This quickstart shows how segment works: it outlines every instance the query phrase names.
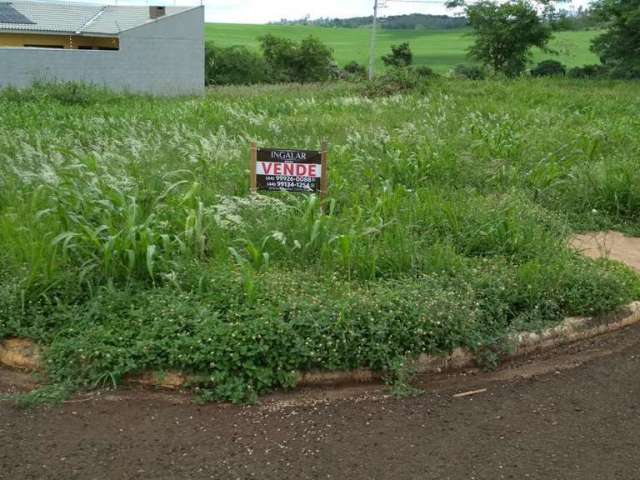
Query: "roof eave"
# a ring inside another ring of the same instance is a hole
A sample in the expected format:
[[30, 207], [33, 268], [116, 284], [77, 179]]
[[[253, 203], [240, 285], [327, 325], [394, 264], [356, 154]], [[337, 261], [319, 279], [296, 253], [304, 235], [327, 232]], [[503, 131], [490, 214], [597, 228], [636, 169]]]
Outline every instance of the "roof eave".
[[119, 33], [108, 33], [88, 32], [62, 31], [33, 30], [25, 29], [6, 29], [0, 28], [0, 34], [26, 34], [30, 35], [69, 36], [101, 37], [114, 38], [119, 37]]

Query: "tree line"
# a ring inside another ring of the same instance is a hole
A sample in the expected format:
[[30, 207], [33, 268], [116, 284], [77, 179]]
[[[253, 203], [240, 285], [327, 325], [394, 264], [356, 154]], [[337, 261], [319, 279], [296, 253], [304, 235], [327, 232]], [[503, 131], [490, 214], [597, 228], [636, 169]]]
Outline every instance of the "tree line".
[[[402, 15], [388, 16], [379, 18], [379, 28], [393, 30], [410, 30], [433, 29], [440, 30], [465, 28], [469, 26], [469, 19], [465, 16], [435, 15], [414, 13]], [[604, 28], [603, 20], [593, 9], [580, 7], [575, 10], [569, 10], [561, 8], [555, 9], [545, 19], [554, 31], [575, 31]], [[367, 16], [347, 18], [340, 18], [322, 17], [314, 20], [307, 16], [300, 19], [282, 19], [276, 22], [270, 22], [271, 25], [295, 25], [314, 26], [332, 28], [356, 28], [371, 27], [373, 20], [373, 16]]]
[[[475, 40], [469, 51], [469, 56], [484, 65], [493, 72], [512, 77], [520, 75], [525, 71], [530, 61], [532, 48], [537, 47], [549, 53], [556, 53], [548, 46], [553, 32], [551, 23], [546, 20], [557, 15], [552, 3], [547, 0], [513, 0], [501, 3], [491, 0], [470, 3], [466, 0], [452, 0], [448, 5], [452, 8], [463, 8], [473, 30]], [[609, 76], [615, 78], [640, 79], [640, 0], [599, 0], [593, 5], [592, 14], [605, 26], [606, 31], [594, 39], [590, 49], [600, 57], [601, 65], [585, 66], [582, 71], [583, 76]], [[559, 74], [562, 70], [560, 63], [556, 61], [555, 70]], [[552, 61], [547, 61], [547, 65], [553, 65]]]
[[[415, 13], [411, 14], [381, 17], [379, 20], [381, 29], [406, 30], [412, 30], [429, 28], [434, 29], [448, 29], [461, 28], [466, 26], [467, 22], [466, 18], [446, 15], [432, 15]], [[371, 26], [373, 21], [373, 16], [369, 16], [346, 18], [327, 18], [311, 19], [308, 16], [301, 19], [291, 20], [283, 19], [272, 24], [283, 25], [307, 25], [323, 27], [340, 28], [358, 28]]]
[[[554, 30], [549, 18], [557, 18], [557, 12], [547, 0], [511, 0], [503, 3], [491, 0], [469, 3], [465, 0], [453, 0], [448, 5], [453, 8], [462, 8], [473, 32], [474, 42], [468, 52], [469, 58], [477, 63], [473, 65], [460, 65], [453, 70], [454, 75], [477, 79], [490, 75], [519, 76], [526, 72], [531, 64], [532, 50], [536, 47], [548, 53], [556, 53], [548, 46]], [[209, 85], [322, 82], [333, 79], [365, 79], [366, 67], [354, 61], [342, 67], [335, 64], [332, 50], [312, 35], [299, 42], [271, 35], [260, 37], [260, 52], [254, 51], [242, 46], [224, 48], [208, 42], [206, 46], [206, 80]], [[640, 0], [599, 0], [590, 12], [607, 28], [593, 40], [591, 48], [600, 58], [601, 64], [578, 67], [569, 71], [559, 61], [547, 60], [530, 69], [532, 76], [568, 75], [579, 78], [604, 77], [627, 79], [640, 79]], [[412, 55], [409, 43], [393, 46], [391, 52], [382, 58], [385, 64], [394, 69], [411, 68]], [[400, 77], [406, 80], [408, 74], [419, 77], [434, 76], [427, 66], [411, 72], [404, 72]]]

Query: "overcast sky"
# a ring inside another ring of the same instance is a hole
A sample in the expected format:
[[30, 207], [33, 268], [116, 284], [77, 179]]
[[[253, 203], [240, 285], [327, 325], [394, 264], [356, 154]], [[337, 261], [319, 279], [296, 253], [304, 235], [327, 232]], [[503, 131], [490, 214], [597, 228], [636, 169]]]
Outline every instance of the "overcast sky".
[[[324, 17], [339, 17], [343, 18], [372, 15], [373, 0], [208, 0], [206, 4], [207, 8], [207, 21], [259, 23], [278, 20], [282, 18], [297, 19], [309, 15], [313, 18]], [[435, 2], [426, 4], [387, 2], [388, 7], [381, 10], [381, 15], [388, 15], [417, 12], [430, 13], [447, 13], [443, 2]]]
[[[206, 17], [208, 22], [261, 23], [278, 20], [282, 18], [297, 19], [309, 15], [313, 18], [324, 17], [343, 17], [366, 16], [372, 14], [373, 0], [205, 0], [207, 10]], [[417, 0], [401, 2], [386, 0], [387, 7], [381, 10], [381, 15], [390, 15], [411, 13], [446, 14], [447, 10], [444, 6], [444, 1], [436, 1]], [[589, 0], [573, 0], [573, 5], [586, 5]]]
[[[272, 21], [277, 21], [283, 18], [292, 19], [299, 19], [309, 15], [313, 18], [324, 17], [334, 17], [345, 18], [357, 16], [366, 16], [372, 14], [373, 0], [201, 0], [206, 6], [206, 22], [235, 23], [264, 23]], [[451, 13], [444, 6], [444, 1], [432, 0], [386, 0], [386, 7], [380, 11], [381, 16], [412, 13], [441, 14]], [[102, 0], [106, 3], [145, 5], [147, 4], [188, 5], [200, 4], [200, 0]], [[566, 6], [586, 5], [589, 0], [574, 0]], [[84, 0], [93, 3], [101, 3], [101, 0]]]

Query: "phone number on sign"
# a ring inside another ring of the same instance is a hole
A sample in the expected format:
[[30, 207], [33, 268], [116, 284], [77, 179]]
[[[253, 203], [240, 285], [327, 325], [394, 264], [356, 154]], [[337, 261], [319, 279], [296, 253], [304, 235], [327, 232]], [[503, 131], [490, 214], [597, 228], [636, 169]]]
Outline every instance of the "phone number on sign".
[[313, 190], [314, 182], [296, 182], [278, 181], [273, 182], [266, 182], [267, 187], [271, 188], [286, 189], [296, 189], [309, 190]]

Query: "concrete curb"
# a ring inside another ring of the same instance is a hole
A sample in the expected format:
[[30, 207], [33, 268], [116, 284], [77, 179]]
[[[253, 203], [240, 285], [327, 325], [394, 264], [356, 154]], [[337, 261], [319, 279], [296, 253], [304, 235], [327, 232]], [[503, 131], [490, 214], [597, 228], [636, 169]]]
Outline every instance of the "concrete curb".
[[[616, 331], [629, 326], [640, 323], [640, 301], [631, 303], [615, 314], [599, 317], [577, 317], [565, 319], [561, 324], [538, 333], [526, 332], [513, 335], [509, 338], [514, 348], [513, 352], [504, 357], [503, 361], [516, 359], [528, 354], [554, 348], [578, 340], [592, 338], [610, 332]], [[413, 363], [413, 370], [420, 374], [450, 372], [477, 367], [477, 362], [473, 353], [459, 347], [447, 356], [421, 355]], [[365, 369], [344, 372], [310, 372], [300, 374], [296, 386], [316, 386], [373, 382], [382, 378], [383, 373]]]
[[[588, 317], [568, 318], [555, 327], [536, 333], [530, 332], [515, 334], [510, 337], [515, 347], [513, 352], [502, 360], [511, 360], [534, 352], [546, 350], [578, 340], [591, 338], [640, 323], [640, 301], [631, 303], [615, 314], [599, 317]], [[313, 386], [317, 387], [359, 383], [372, 383], [380, 380], [384, 374], [368, 369], [359, 369], [351, 371], [313, 372], [299, 372], [296, 387]], [[31, 371], [41, 369], [41, 355], [39, 347], [29, 340], [13, 338], [0, 341], [0, 365]], [[476, 359], [472, 352], [460, 348], [445, 356], [420, 355], [415, 361], [413, 367], [417, 373], [438, 373], [476, 367]], [[145, 372], [124, 378], [126, 384], [173, 390], [176, 390], [207, 377], [186, 374], [174, 371], [166, 372]]]

